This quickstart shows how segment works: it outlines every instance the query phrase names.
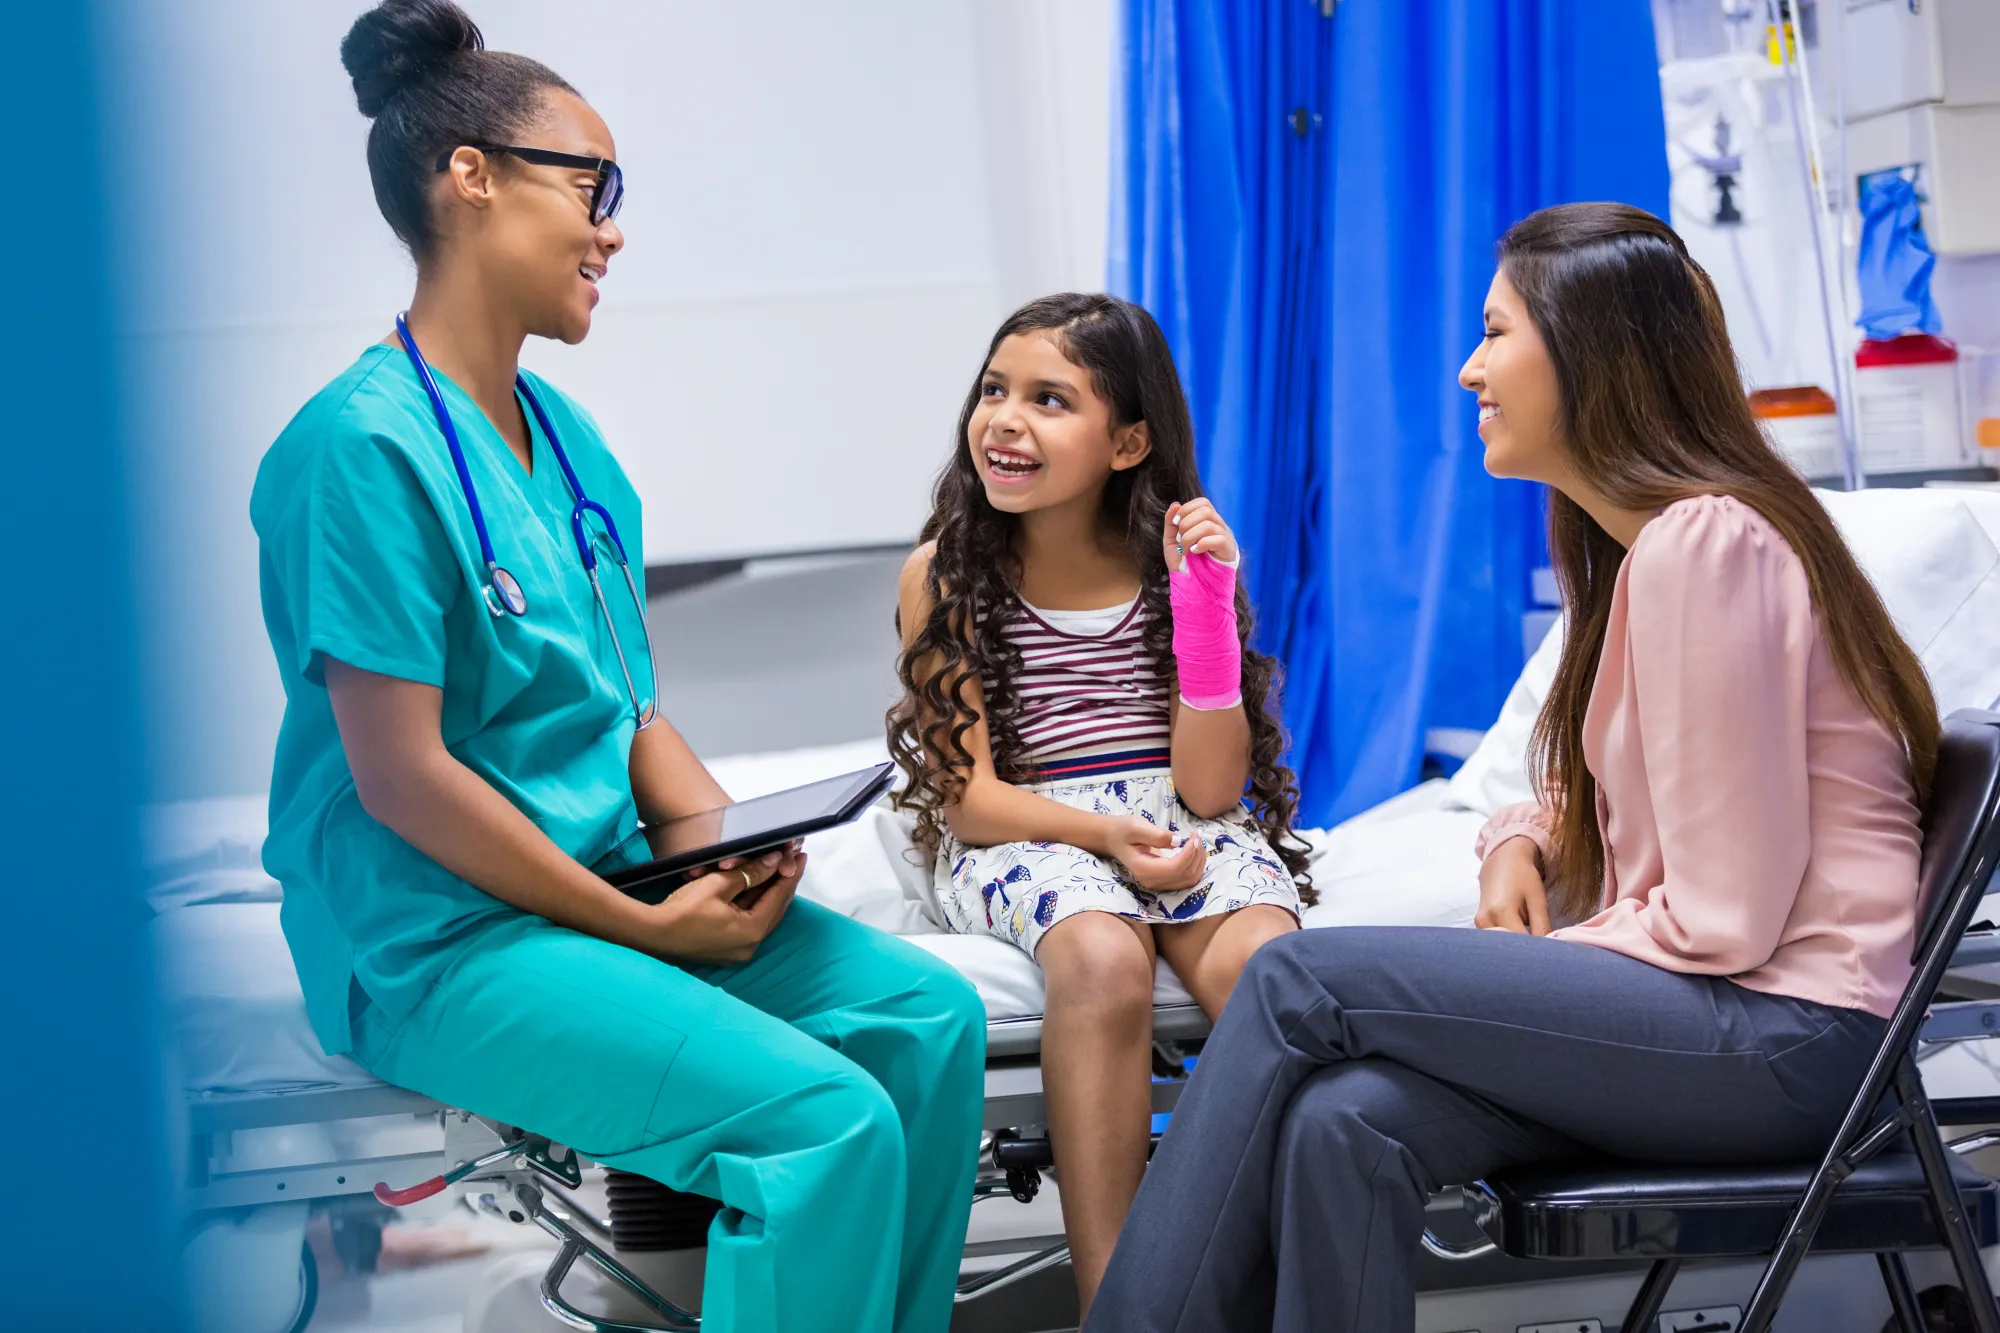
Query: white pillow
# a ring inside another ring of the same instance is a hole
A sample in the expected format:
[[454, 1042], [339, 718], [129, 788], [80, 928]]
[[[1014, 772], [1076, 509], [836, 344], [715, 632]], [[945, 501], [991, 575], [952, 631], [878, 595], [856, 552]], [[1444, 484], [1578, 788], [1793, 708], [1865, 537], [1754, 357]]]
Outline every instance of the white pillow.
[[1956, 488], [1926, 488], [1817, 493], [1861, 566], [1875, 584], [1900, 632], [1917, 652], [1932, 685], [1941, 716], [1960, 708], [1989, 708], [2000, 695], [2000, 546], [2000, 494]]
[[864, 812], [855, 822], [806, 838], [807, 867], [798, 894], [858, 921], [898, 935], [930, 933], [944, 929], [934, 901], [931, 856], [918, 853], [914, 846], [915, 815], [892, 811], [884, 801]]
[[1527, 751], [1530, 734], [1553, 678], [1561, 652], [1563, 620], [1559, 617], [1551, 626], [1506, 697], [1499, 717], [1448, 783], [1448, 798], [1454, 806], [1489, 816], [1501, 807], [1534, 798], [1527, 771]]
[[1472, 850], [1484, 816], [1451, 800], [1446, 781], [1433, 781], [1419, 785], [1328, 830], [1303, 830], [1300, 835], [1310, 846], [1310, 869], [1321, 900], [1302, 914], [1305, 928], [1356, 925], [1469, 926], [1477, 909], [1479, 863]]

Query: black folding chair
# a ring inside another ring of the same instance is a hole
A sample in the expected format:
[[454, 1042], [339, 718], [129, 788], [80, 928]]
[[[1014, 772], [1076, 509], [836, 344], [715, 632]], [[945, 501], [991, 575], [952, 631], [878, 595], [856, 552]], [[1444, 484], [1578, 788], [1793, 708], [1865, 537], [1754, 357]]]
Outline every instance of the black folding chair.
[[1661, 1166], [1609, 1160], [1547, 1163], [1501, 1172], [1465, 1189], [1466, 1206], [1479, 1226], [1506, 1255], [1547, 1260], [1654, 1260], [1622, 1323], [1623, 1333], [1649, 1333], [1681, 1264], [1690, 1259], [1769, 1255], [1741, 1325], [1741, 1333], [1766, 1333], [1806, 1252], [1874, 1253], [1902, 1333], [1923, 1333], [1925, 1325], [1901, 1254], [1942, 1245], [1950, 1254], [1980, 1333], [2000, 1333], [2000, 1314], [1980, 1260], [1979, 1247], [2000, 1243], [2000, 1186], [1962, 1162], [1943, 1140], [1916, 1066], [1915, 1049], [1941, 981], [1994, 872], [2000, 829], [2000, 714], [1963, 710], [1948, 717], [1923, 831], [1920, 920], [1913, 957], [1916, 969], [1832, 1144], [1819, 1163], [1764, 1166]]

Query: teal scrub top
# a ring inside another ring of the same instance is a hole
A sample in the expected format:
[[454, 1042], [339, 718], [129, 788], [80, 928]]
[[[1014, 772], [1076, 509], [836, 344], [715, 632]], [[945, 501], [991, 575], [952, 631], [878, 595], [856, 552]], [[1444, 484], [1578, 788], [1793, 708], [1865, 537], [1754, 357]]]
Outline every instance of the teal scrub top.
[[[260, 539], [261, 606], [288, 700], [275, 755], [264, 866], [284, 888], [282, 919], [315, 1030], [329, 1054], [351, 1050], [349, 1022], [371, 1003], [398, 1026], [457, 957], [517, 910], [452, 874], [370, 816], [360, 804], [323, 679], [324, 658], [442, 689], [441, 737], [450, 753], [498, 790], [567, 853], [593, 865], [637, 828], [628, 765], [635, 718], [613, 646], [570, 533], [574, 497], [531, 413], [533, 471], [527, 472], [471, 399], [442, 373], [435, 375], [461, 441], [498, 562], [518, 579], [527, 599], [526, 616], [493, 616], [480, 593], [486, 573], [468, 506], [429, 401], [402, 350], [376, 345], [307, 403], [264, 456], [251, 499], [251, 517]], [[590, 498], [610, 510], [636, 578], [642, 570], [640, 501], [587, 413], [539, 378], [527, 376]], [[651, 692], [642, 623], [614, 562], [602, 562], [599, 573], [643, 703]]]

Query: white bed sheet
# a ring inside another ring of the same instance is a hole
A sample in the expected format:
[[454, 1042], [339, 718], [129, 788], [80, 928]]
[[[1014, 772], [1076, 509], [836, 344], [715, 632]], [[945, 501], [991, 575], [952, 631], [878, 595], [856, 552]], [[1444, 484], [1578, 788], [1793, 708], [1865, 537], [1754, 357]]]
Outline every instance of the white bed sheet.
[[[294, 1091], [374, 1083], [353, 1061], [323, 1054], [307, 1020], [298, 981], [279, 925], [277, 901], [203, 897], [201, 864], [222, 891], [240, 882], [263, 836], [262, 801], [182, 803], [171, 812], [188, 818], [177, 826], [161, 819], [154, 846], [176, 866], [182, 893], [152, 921], [167, 1018], [182, 1084], [191, 1092]], [[1476, 902], [1477, 866], [1470, 850], [1481, 816], [1448, 807], [1445, 783], [1434, 781], [1330, 831], [1306, 833], [1322, 901], [1305, 915], [1308, 927], [1361, 924], [1468, 925]], [[809, 867], [801, 894], [861, 921], [895, 933], [956, 967], [980, 989], [990, 1021], [1039, 1016], [1044, 999], [1040, 969], [1014, 945], [995, 939], [945, 933], [929, 891], [929, 872], [913, 858], [907, 820], [879, 805], [850, 826], [808, 839]], [[739, 799], [879, 762], [883, 747], [876, 742], [720, 759], [710, 765], [726, 788]], [[1164, 964], [1156, 981], [1156, 1004], [1189, 1003], [1189, 996]]]
[[278, 902], [209, 902], [157, 914], [151, 923], [172, 1062], [187, 1092], [291, 1092], [371, 1085], [379, 1081], [348, 1058], [325, 1055], [309, 1023], [298, 978], [278, 921]]

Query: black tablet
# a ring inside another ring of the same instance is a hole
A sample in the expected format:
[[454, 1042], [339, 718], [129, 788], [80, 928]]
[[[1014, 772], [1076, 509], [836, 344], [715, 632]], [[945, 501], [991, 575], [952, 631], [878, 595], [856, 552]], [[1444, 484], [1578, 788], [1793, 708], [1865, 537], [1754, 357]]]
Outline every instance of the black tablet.
[[802, 837], [853, 821], [892, 786], [894, 765], [884, 764], [642, 828], [633, 837], [643, 837], [653, 859], [609, 872], [603, 878], [626, 893], [647, 902], [659, 902], [697, 871], [725, 858], [752, 856]]

